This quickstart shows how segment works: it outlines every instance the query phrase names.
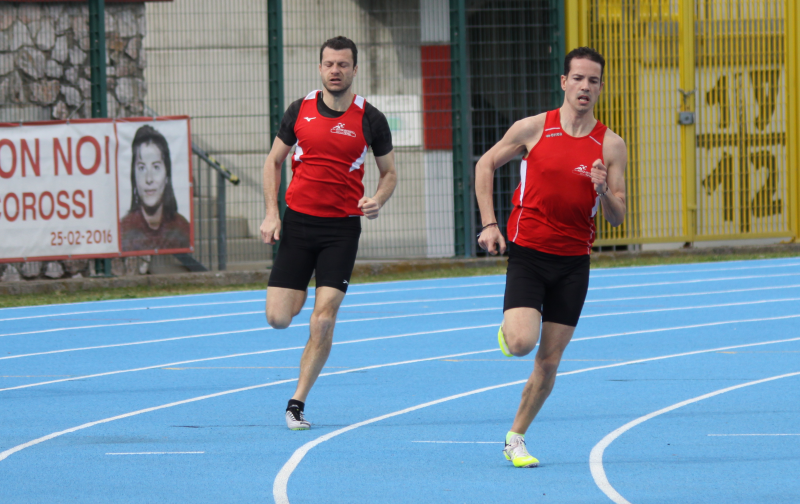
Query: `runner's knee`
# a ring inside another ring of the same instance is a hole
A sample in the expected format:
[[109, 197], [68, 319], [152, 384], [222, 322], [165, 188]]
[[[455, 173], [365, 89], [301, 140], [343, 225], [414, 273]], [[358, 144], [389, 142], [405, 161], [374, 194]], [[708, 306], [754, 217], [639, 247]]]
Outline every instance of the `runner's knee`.
[[504, 327], [504, 334], [509, 351], [515, 356], [519, 357], [527, 355], [536, 347], [536, 338], [532, 338], [524, 331], [517, 331], [511, 328]]
[[277, 329], [283, 329], [287, 328], [290, 324], [292, 320], [292, 316], [287, 313], [278, 313], [271, 311], [268, 309], [266, 313], [267, 322], [272, 328]]
[[324, 335], [331, 333], [336, 320], [336, 316], [328, 311], [324, 310], [322, 311], [316, 311], [312, 314], [310, 322], [313, 328], [315, 328], [320, 335]]

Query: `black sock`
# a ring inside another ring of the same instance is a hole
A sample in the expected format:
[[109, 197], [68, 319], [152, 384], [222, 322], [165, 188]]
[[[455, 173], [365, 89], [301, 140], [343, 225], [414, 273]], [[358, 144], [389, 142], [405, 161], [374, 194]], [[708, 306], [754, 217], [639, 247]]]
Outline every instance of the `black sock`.
[[296, 409], [300, 411], [300, 412], [304, 411], [304, 402], [292, 399], [289, 399], [287, 407], [287, 411], [290, 409]]

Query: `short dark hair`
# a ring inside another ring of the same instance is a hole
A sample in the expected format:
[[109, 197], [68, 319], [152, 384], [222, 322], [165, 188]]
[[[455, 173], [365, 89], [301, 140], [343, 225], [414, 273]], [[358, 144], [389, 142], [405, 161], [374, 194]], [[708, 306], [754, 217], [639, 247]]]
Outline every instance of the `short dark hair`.
[[343, 36], [338, 36], [327, 40], [320, 48], [320, 64], [322, 61], [322, 55], [325, 48], [329, 48], [336, 50], [350, 49], [353, 56], [353, 65], [357, 67], [357, 61], [358, 51], [355, 43], [351, 40]]
[[570, 71], [571, 61], [574, 59], [588, 59], [600, 64], [601, 68], [601, 81], [604, 73], [605, 60], [601, 54], [592, 48], [584, 46], [576, 48], [571, 51], [566, 55], [564, 63], [564, 74], [562, 75], [568, 76]]
[[132, 154], [131, 165], [131, 172], [130, 176], [132, 189], [130, 213], [135, 213], [142, 205], [141, 199], [138, 193], [135, 176], [135, 167], [139, 149], [142, 145], [149, 144], [153, 144], [160, 150], [164, 164], [167, 178], [166, 186], [162, 195], [163, 213], [164, 220], [170, 220], [177, 212], [177, 202], [174, 193], [171, 180], [171, 157], [167, 140], [162, 134], [150, 125], [144, 125], [137, 130], [135, 134], [131, 149]]

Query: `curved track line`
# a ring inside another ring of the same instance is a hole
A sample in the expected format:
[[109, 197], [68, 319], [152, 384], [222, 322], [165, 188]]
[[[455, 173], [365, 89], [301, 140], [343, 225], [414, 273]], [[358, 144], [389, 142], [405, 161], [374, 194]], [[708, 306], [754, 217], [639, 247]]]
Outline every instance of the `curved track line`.
[[[287, 493], [288, 479], [307, 453], [316, 446], [343, 433], [386, 419], [452, 400], [461, 398], [476, 394], [501, 388], [526, 383], [527, 379], [511, 382], [482, 388], [450, 396], [418, 405], [353, 424], [329, 433], [309, 442], [298, 448], [280, 470], [273, 483], [273, 496], [276, 504], [290, 504]], [[782, 343], [800, 340], [800, 337], [790, 339], [765, 342], [702, 350], [643, 359], [581, 369], [557, 374], [557, 376], [563, 376], [577, 374], [597, 370], [626, 366], [636, 364], [673, 358], [755, 346]]]
[[[298, 379], [293, 378], [224, 391], [143, 409], [88, 423], [44, 436], [0, 452], [0, 461], [4, 460], [14, 453], [57, 437], [98, 425], [134, 416], [141, 414], [208, 399], [276, 385], [294, 382]], [[380, 368], [458, 357], [499, 351], [499, 348], [480, 351], [470, 352], [420, 359], [368, 366], [335, 372], [319, 374], [319, 376], [331, 376], [351, 373]]]
[[608, 480], [603, 465], [603, 455], [606, 448], [616, 439], [625, 432], [646, 421], [685, 406], [735, 390], [776, 380], [796, 376], [800, 376], [800, 372], [795, 372], [753, 381], [722, 389], [680, 402], [638, 418], [613, 431], [603, 438], [592, 450], [590, 454], [590, 468], [594, 481], [604, 494], [617, 504], [632, 504], [615, 490]]
[[[48, 381], [29, 384], [6, 388], [0, 388], [0, 392], [27, 388], [57, 383], [80, 380], [98, 377], [155, 369], [192, 363], [272, 353], [295, 350], [303, 350], [306, 346], [300, 346], [296, 347], [290, 347], [235, 354], [183, 361], [169, 363], [124, 370], [120, 370]], [[360, 343], [401, 338], [413, 336], [434, 334], [467, 330], [479, 329], [491, 327], [497, 327], [497, 324], [464, 327], [411, 333], [336, 342], [332, 345], [342, 345]]]

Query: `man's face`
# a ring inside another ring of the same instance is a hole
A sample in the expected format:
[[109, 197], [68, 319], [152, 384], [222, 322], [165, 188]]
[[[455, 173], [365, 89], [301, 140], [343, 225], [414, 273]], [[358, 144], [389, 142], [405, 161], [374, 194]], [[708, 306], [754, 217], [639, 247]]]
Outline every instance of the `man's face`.
[[566, 101], [578, 112], [585, 112], [591, 110], [599, 98], [600, 93], [603, 88], [603, 83], [601, 79], [601, 73], [602, 69], [600, 64], [589, 59], [581, 58], [583, 59], [572, 59], [570, 63], [570, 70], [569, 75], [561, 77], [562, 88], [565, 92]]
[[335, 95], [343, 94], [351, 87], [353, 79], [357, 73], [357, 66], [353, 66], [353, 55], [350, 49], [335, 50], [327, 47], [322, 51], [322, 60], [319, 66], [319, 71], [322, 79], [322, 83], [326, 90]]

